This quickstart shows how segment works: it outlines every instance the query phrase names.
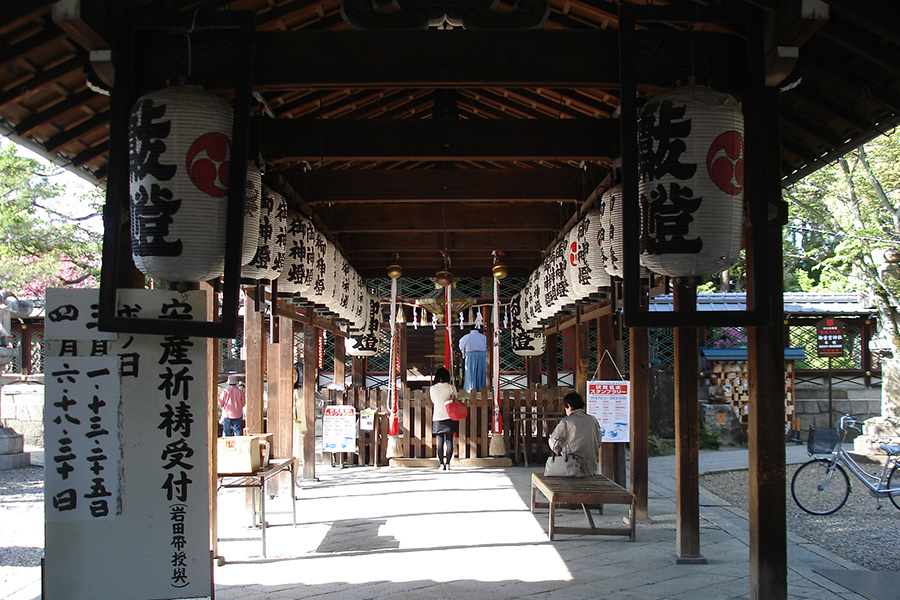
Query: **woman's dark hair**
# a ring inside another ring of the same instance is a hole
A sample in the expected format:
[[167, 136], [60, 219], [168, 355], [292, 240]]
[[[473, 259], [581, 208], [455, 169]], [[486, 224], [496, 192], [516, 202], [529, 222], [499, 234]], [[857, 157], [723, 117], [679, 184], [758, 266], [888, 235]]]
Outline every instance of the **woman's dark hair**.
[[451, 383], [451, 377], [449, 371], [445, 368], [441, 367], [436, 370], [433, 377], [433, 384], [442, 383]]
[[564, 405], [568, 405], [574, 410], [580, 409], [584, 408], [584, 401], [580, 394], [576, 392], [569, 392], [564, 398]]

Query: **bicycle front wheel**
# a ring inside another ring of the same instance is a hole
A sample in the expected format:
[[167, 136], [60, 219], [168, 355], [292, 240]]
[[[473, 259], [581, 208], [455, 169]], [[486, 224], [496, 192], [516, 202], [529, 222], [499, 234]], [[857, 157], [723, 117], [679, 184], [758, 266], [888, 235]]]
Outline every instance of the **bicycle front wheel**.
[[850, 483], [846, 472], [839, 464], [831, 465], [831, 461], [826, 459], [813, 459], [799, 467], [792, 479], [791, 486], [791, 493], [795, 502], [803, 511], [815, 515], [829, 515], [840, 509], [847, 501], [850, 491]]
[[[888, 477], [887, 484], [887, 489], [900, 489], [900, 469], [896, 465], [892, 468]], [[889, 496], [893, 505], [900, 511], [900, 493], [895, 494], [890, 494]]]

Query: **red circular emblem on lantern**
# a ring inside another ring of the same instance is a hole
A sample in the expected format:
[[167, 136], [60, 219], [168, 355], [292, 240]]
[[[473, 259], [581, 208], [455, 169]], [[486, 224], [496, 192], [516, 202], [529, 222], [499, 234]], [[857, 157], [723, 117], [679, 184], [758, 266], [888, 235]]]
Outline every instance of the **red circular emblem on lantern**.
[[198, 189], [210, 196], [219, 198], [227, 196], [230, 167], [230, 140], [223, 134], [214, 132], [202, 135], [194, 141], [186, 155], [186, 166], [190, 179]]
[[569, 262], [571, 266], [578, 267], [577, 260], [577, 256], [578, 246], [577, 242], [571, 242], [570, 247]]
[[743, 142], [742, 135], [735, 131], [728, 131], [719, 135], [710, 146], [707, 155], [707, 169], [711, 179], [716, 186], [729, 195], [736, 195], [742, 192], [744, 181], [744, 171]]

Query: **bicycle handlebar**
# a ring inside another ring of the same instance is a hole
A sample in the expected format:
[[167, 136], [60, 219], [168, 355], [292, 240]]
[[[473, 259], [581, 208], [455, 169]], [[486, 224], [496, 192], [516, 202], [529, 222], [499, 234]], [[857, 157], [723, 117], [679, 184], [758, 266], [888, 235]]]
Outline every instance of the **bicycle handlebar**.
[[844, 414], [840, 419], [838, 423], [838, 428], [842, 431], [849, 427], [861, 432], [862, 431], [860, 427], [863, 423], [850, 414]]

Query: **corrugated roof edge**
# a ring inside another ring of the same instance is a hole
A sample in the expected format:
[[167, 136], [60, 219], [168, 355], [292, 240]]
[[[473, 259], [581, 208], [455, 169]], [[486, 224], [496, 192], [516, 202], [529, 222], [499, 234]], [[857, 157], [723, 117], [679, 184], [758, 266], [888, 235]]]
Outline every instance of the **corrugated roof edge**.
[[[783, 296], [784, 314], [874, 315], [877, 310], [863, 305], [857, 292], [831, 293], [819, 293], [785, 292]], [[726, 311], [746, 311], [746, 293], [702, 293], [697, 295], [697, 311], [721, 310]], [[673, 298], [671, 294], [657, 296], [651, 300], [649, 310], [653, 312], [671, 312], [673, 308]]]

